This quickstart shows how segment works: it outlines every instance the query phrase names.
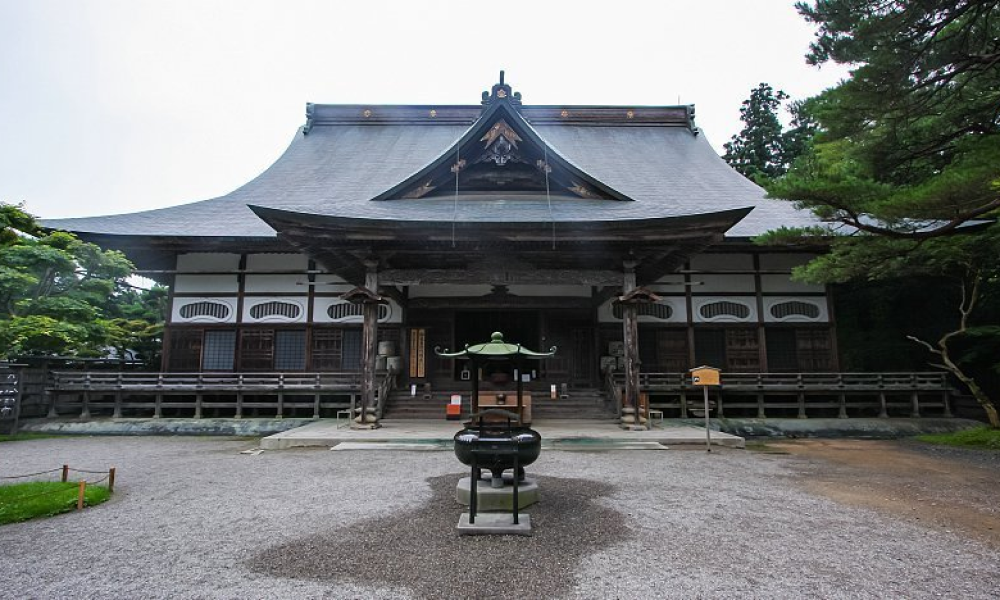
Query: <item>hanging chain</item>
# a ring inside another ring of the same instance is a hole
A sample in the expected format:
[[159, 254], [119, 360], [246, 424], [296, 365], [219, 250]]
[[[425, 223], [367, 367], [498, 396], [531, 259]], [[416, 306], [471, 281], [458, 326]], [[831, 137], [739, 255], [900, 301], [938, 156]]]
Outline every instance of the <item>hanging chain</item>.
[[550, 188], [549, 174], [551, 170], [548, 163], [547, 152], [547, 146], [543, 146], [544, 160], [543, 168], [545, 175], [546, 195], [551, 226], [551, 239], [552, 249], [554, 250], [556, 246], [555, 222], [553, 212], [551, 199]]
[[460, 147], [456, 144], [456, 162], [453, 168], [455, 175], [455, 188], [453, 214], [452, 227], [452, 248], [456, 248], [456, 227], [459, 190], [459, 173], [461, 168]]

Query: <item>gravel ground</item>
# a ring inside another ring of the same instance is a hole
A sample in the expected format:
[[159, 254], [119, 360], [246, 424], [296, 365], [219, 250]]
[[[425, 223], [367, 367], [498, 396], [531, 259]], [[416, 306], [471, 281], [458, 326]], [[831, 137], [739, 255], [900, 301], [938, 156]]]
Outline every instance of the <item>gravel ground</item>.
[[460, 511], [453, 498], [454, 484], [466, 471], [449, 452], [339, 452], [300, 450], [241, 455], [253, 442], [182, 438], [71, 438], [0, 444], [0, 476], [53, 468], [65, 463], [86, 469], [118, 468], [118, 493], [105, 505], [44, 520], [0, 527], [0, 598], [482, 598], [483, 590], [465, 580], [465, 569], [476, 564], [480, 580], [498, 579], [501, 567], [515, 568], [495, 597], [540, 598], [838, 598], [935, 597], [996, 598], [1000, 589], [993, 576], [1000, 567], [998, 550], [955, 532], [920, 525], [871, 510], [843, 505], [804, 491], [797, 457], [740, 451], [592, 452], [546, 451], [529, 470], [541, 484], [542, 503], [530, 508], [536, 528], [533, 538], [460, 538], [452, 531]]

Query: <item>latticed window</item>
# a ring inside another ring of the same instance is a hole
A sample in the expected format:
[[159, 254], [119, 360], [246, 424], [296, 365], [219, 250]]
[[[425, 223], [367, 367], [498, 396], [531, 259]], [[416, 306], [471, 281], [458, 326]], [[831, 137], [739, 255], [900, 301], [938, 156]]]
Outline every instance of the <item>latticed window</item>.
[[723, 317], [729, 317], [739, 319], [745, 319], [749, 317], [750, 313], [750, 309], [746, 304], [725, 300], [703, 304], [698, 310], [702, 318], [711, 319]]
[[793, 328], [768, 328], [766, 333], [767, 341], [768, 370], [774, 372], [821, 372], [833, 370], [833, 354], [830, 333], [827, 329]]
[[657, 329], [641, 329], [638, 336], [640, 358], [643, 371], [652, 372], [683, 372], [689, 368], [687, 329], [667, 329], [659, 328]]
[[[352, 317], [363, 317], [363, 306], [360, 304], [355, 304], [347, 302], [340, 302], [329, 305], [326, 311], [329, 318], [336, 321], [343, 320]], [[378, 320], [383, 320], [388, 318], [390, 314], [390, 309], [388, 305], [382, 304], [378, 306]]]
[[[662, 303], [653, 303], [649, 304], [641, 304], [637, 305], [637, 316], [647, 316], [662, 320], [669, 320], [673, 314], [673, 310], [670, 305]], [[623, 319], [623, 308], [621, 304], [612, 304], [612, 312], [615, 318], [619, 319]]]
[[243, 330], [241, 337], [241, 369], [249, 371], [268, 371], [273, 369], [274, 343], [274, 330]]
[[275, 335], [274, 354], [274, 370], [304, 370], [306, 362], [306, 332], [302, 330], [294, 330], [288, 331], [278, 330]]
[[818, 306], [813, 303], [796, 300], [778, 303], [770, 307], [770, 312], [773, 317], [780, 319], [792, 316], [799, 316], [814, 319], [818, 318], [820, 314], [820, 310]]
[[233, 370], [236, 344], [236, 330], [210, 330], [205, 332], [204, 337], [202, 357], [202, 369], [207, 371], [211, 370], [228, 371]]
[[295, 319], [301, 314], [301, 308], [297, 305], [289, 302], [275, 301], [269, 301], [253, 305], [250, 309], [250, 316], [254, 319], [263, 319], [269, 317], [280, 317], [288, 319]]
[[168, 370], [175, 372], [194, 372], [201, 369], [201, 354], [203, 329], [171, 329], [169, 336], [169, 347]]
[[314, 329], [312, 333], [312, 362], [311, 369], [319, 371], [336, 371], [340, 369], [343, 352], [343, 329]]
[[213, 319], [224, 320], [230, 315], [230, 309], [225, 303], [210, 301], [200, 301], [186, 304], [180, 307], [179, 313], [182, 318], [189, 319], [200, 317], [210, 317]]

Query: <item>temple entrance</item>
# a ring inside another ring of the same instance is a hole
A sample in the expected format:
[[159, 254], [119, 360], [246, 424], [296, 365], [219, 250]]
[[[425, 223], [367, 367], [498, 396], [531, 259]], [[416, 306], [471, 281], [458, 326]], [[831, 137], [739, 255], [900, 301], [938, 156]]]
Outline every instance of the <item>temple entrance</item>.
[[[456, 349], [464, 348], [466, 344], [473, 344], [488, 340], [493, 332], [500, 331], [508, 343], [522, 344], [530, 348], [538, 348], [540, 341], [540, 312], [536, 310], [470, 310], [455, 312], [454, 340]], [[512, 363], [503, 362], [495, 364], [484, 364], [482, 368], [481, 380], [492, 381], [502, 385], [512, 381], [514, 376]], [[470, 371], [465, 361], [455, 360], [454, 377], [458, 380], [468, 381], [478, 375]]]

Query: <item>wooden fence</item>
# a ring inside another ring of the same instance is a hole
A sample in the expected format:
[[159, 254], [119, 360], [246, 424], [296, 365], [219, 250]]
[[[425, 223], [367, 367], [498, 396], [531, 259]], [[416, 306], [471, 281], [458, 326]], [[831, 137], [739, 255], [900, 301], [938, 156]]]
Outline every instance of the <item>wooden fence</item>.
[[251, 411], [255, 417], [265, 413], [276, 418], [298, 414], [311, 417], [332, 416], [339, 410], [354, 410], [360, 398], [361, 388], [360, 374], [355, 372], [295, 373], [175, 373], [76, 371], [52, 371], [47, 389], [48, 417], [71, 416], [89, 418], [94, 414], [108, 414], [115, 419], [125, 416], [189, 416], [202, 419], [209, 412], [217, 416], [241, 418]]
[[[722, 386], [710, 386], [711, 409], [716, 417], [736, 416], [761, 418], [787, 416], [802, 418], [822, 416], [850, 417], [855, 416], [887, 417], [892, 416], [918, 417], [927, 412], [940, 416], [952, 417], [949, 396], [953, 392], [943, 372], [917, 372], [913, 373], [722, 373]], [[693, 385], [687, 373], [641, 373], [640, 390], [650, 408], [663, 411], [665, 417], [703, 416], [702, 387]], [[619, 389], [624, 386], [624, 375], [615, 374], [614, 383]]]

